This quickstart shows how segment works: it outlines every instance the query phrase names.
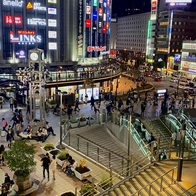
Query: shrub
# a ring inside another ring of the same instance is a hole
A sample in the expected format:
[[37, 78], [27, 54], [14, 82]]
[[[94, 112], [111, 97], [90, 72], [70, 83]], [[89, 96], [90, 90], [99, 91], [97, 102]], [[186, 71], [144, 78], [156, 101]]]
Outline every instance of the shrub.
[[100, 187], [105, 190], [109, 188], [110, 186], [110, 176], [106, 173], [105, 172], [102, 176], [100, 181], [99, 184]]
[[46, 143], [43, 148], [45, 149], [43, 150], [49, 151], [55, 149], [54, 144], [52, 143]]
[[81, 195], [86, 196], [90, 196], [94, 195], [95, 191], [94, 187], [92, 183], [87, 182], [83, 184], [82, 183], [81, 190], [80, 191]]
[[62, 150], [58, 153], [57, 158], [61, 160], [65, 160], [66, 158], [66, 154], [68, 154], [68, 150], [66, 149], [64, 150]]

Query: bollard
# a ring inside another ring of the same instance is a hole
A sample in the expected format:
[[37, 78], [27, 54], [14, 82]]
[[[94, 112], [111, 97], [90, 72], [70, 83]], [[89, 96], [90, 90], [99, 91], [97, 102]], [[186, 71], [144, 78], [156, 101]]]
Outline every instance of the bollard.
[[182, 174], [183, 160], [184, 159], [180, 158], [178, 160], [178, 164], [177, 177], [177, 181], [181, 181]]

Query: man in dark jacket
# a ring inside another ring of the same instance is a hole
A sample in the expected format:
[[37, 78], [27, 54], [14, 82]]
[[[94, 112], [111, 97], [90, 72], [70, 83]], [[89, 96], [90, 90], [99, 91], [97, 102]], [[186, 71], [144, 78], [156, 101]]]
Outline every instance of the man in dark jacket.
[[47, 171], [48, 177], [48, 182], [49, 180], [49, 176], [50, 178], [49, 173], [49, 166], [51, 162], [49, 156], [49, 155], [47, 152], [46, 155], [41, 159], [42, 163], [43, 171], [43, 179], [45, 179], [45, 169]]

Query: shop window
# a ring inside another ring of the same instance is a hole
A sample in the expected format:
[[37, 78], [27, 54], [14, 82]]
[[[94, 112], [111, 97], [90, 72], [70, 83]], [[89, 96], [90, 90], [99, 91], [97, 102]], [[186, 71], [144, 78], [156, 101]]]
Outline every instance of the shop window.
[[174, 52], [174, 49], [172, 49], [172, 52]]
[[177, 50], [176, 48], [176, 52], [179, 52], [178, 48]]

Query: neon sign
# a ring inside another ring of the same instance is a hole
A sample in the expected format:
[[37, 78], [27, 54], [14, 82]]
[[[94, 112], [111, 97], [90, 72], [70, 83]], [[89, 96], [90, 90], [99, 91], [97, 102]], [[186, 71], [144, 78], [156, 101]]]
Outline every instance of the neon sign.
[[20, 35], [21, 34], [31, 35], [35, 35], [35, 31], [23, 30], [19, 30], [16, 32]]
[[15, 0], [3, 0], [3, 5], [7, 6], [18, 7], [22, 7], [23, 5], [23, 1]]
[[4, 23], [7, 24], [13, 24], [13, 23], [17, 25], [23, 24], [22, 23], [22, 17], [20, 16], [14, 16], [8, 15], [4, 15]]
[[22, 49], [21, 51], [16, 53], [16, 54], [20, 60], [21, 59], [26, 58], [25, 53]]
[[41, 40], [41, 35], [34, 35], [24, 34], [20, 34], [19, 37], [14, 37], [14, 35], [13, 31], [10, 31], [10, 42], [12, 43], [27, 44], [41, 43], [42, 39]]
[[106, 51], [106, 46], [88, 46], [87, 49], [88, 52], [91, 52], [96, 51], [94, 52], [98, 51], [102, 51], [100, 52], [105, 51]]

